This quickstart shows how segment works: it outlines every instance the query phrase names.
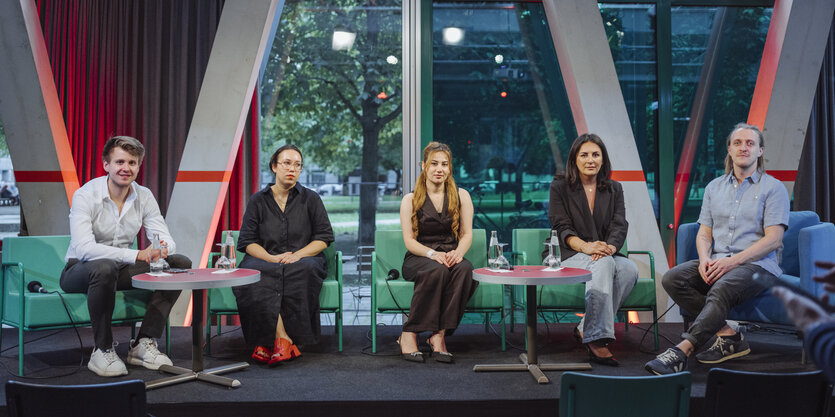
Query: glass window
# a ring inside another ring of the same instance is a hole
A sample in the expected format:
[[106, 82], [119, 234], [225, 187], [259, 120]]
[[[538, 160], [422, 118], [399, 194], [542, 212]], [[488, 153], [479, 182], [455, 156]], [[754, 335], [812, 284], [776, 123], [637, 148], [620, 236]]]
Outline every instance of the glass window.
[[659, 209], [658, 154], [657, 123], [658, 100], [657, 96], [656, 57], [655, 6], [643, 4], [600, 4], [600, 11], [632, 128], [648, 187], [656, 218], [660, 216]]
[[0, 238], [7, 236], [16, 236], [20, 229], [20, 199], [18, 189], [16, 185], [12, 163], [7, 144], [4, 130], [2, 120], [0, 120]]
[[561, 169], [576, 132], [542, 3], [492, 3], [435, 3], [433, 17], [433, 64], [434, 90], [433, 127], [434, 139], [448, 144], [453, 152], [455, 178], [458, 184], [471, 192], [475, 209], [474, 227], [498, 231], [500, 240], [510, 242], [512, 228], [548, 227], [547, 210], [549, 186], [556, 169]]
[[[304, 166], [299, 183], [320, 192], [336, 234], [336, 249], [342, 251], [347, 261], [343, 268], [346, 290], [358, 293], [357, 245], [373, 245], [374, 226], [399, 229], [400, 180], [402, 173], [402, 147], [401, 2], [397, 0], [358, 1], [316, 1], [287, 0], [284, 5], [277, 30], [260, 85], [262, 128], [260, 163], [262, 187], [275, 180], [268, 166], [272, 154], [281, 144], [292, 143], [300, 147], [304, 155]], [[367, 293], [370, 273], [367, 269], [362, 278]]]
[[[689, 186], [677, 198], [681, 198], [681, 223], [696, 221], [700, 210], [704, 188], [712, 179], [724, 173], [724, 159], [727, 154], [725, 140], [733, 125], [747, 120], [771, 15], [772, 8], [756, 7], [672, 7], [673, 87], [674, 136], [677, 172], [689, 175]], [[713, 72], [704, 71], [706, 59], [716, 63]], [[703, 120], [693, 117], [700, 109], [703, 113]], [[684, 146], [689, 142], [696, 145], [691, 148]], [[683, 166], [682, 161], [693, 161]]]

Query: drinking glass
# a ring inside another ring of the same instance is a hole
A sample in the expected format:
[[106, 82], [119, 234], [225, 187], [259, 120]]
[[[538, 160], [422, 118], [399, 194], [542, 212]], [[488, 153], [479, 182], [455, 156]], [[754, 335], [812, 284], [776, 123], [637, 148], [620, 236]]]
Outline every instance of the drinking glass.
[[503, 249], [508, 243], [498, 243], [499, 251], [498, 256], [495, 261], [495, 270], [510, 270], [510, 265], [508, 259], [504, 255]]

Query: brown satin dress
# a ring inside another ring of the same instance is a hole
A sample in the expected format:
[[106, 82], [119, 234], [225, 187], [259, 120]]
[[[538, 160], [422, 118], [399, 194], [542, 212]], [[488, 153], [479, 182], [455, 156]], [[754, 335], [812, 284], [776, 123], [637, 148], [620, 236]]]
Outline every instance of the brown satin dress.
[[[404, 279], [415, 283], [409, 317], [403, 326], [403, 331], [410, 332], [438, 331], [445, 329], [449, 335], [458, 325], [463, 316], [466, 304], [477, 288], [478, 282], [472, 279], [473, 264], [465, 258], [459, 263], [449, 268], [430, 258], [415, 255], [407, 251], [402, 268]], [[417, 212], [418, 228], [417, 241], [435, 251], [444, 252], [456, 249], [458, 242], [452, 231], [452, 216], [447, 212], [448, 200], [445, 194], [442, 213], [437, 213], [429, 197]]]

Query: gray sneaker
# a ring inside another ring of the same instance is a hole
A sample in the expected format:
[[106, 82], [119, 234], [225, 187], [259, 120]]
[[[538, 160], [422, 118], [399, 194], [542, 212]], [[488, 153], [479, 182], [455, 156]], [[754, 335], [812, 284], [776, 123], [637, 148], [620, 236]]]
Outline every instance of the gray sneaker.
[[677, 347], [674, 346], [661, 353], [654, 359], [646, 363], [645, 369], [651, 373], [657, 375], [664, 375], [682, 372], [687, 369], [687, 355]]
[[735, 341], [726, 337], [717, 336], [715, 342], [706, 350], [697, 354], [696, 358], [698, 362], [706, 364], [717, 364], [732, 359], [744, 356], [750, 353], [750, 346], [740, 333], [740, 341]]

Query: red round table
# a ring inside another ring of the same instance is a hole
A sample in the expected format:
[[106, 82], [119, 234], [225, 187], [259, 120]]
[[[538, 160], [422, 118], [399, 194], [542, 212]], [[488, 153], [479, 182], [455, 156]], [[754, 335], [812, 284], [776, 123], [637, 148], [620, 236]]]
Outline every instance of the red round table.
[[160, 370], [175, 375], [146, 383], [146, 389], [152, 389], [174, 384], [195, 380], [200, 380], [235, 388], [241, 385], [238, 380], [219, 376], [221, 374], [246, 368], [249, 364], [245, 362], [241, 362], [207, 370], [203, 369], [203, 301], [206, 288], [222, 288], [250, 284], [260, 280], [260, 272], [252, 269], [236, 269], [230, 272], [221, 272], [213, 268], [190, 269], [183, 273], [157, 275], [148, 273], [132, 276], [133, 287], [156, 290], [192, 290], [192, 369], [166, 365], [161, 365]]
[[591, 272], [585, 269], [564, 267], [557, 271], [546, 271], [544, 266], [536, 265], [534, 266], [515, 266], [512, 271], [496, 272], [492, 271], [487, 268], [481, 268], [473, 270], [473, 277], [476, 281], [508, 285], [526, 285], [526, 318], [527, 352], [519, 355], [522, 364], [497, 364], [475, 365], [473, 369], [477, 372], [506, 371], [529, 371], [540, 384], [550, 383], [542, 371], [556, 370], [560, 371], [571, 370], [592, 370], [590, 363], [539, 364], [536, 349], [537, 323], [536, 285], [561, 285], [588, 282], [591, 278]]

